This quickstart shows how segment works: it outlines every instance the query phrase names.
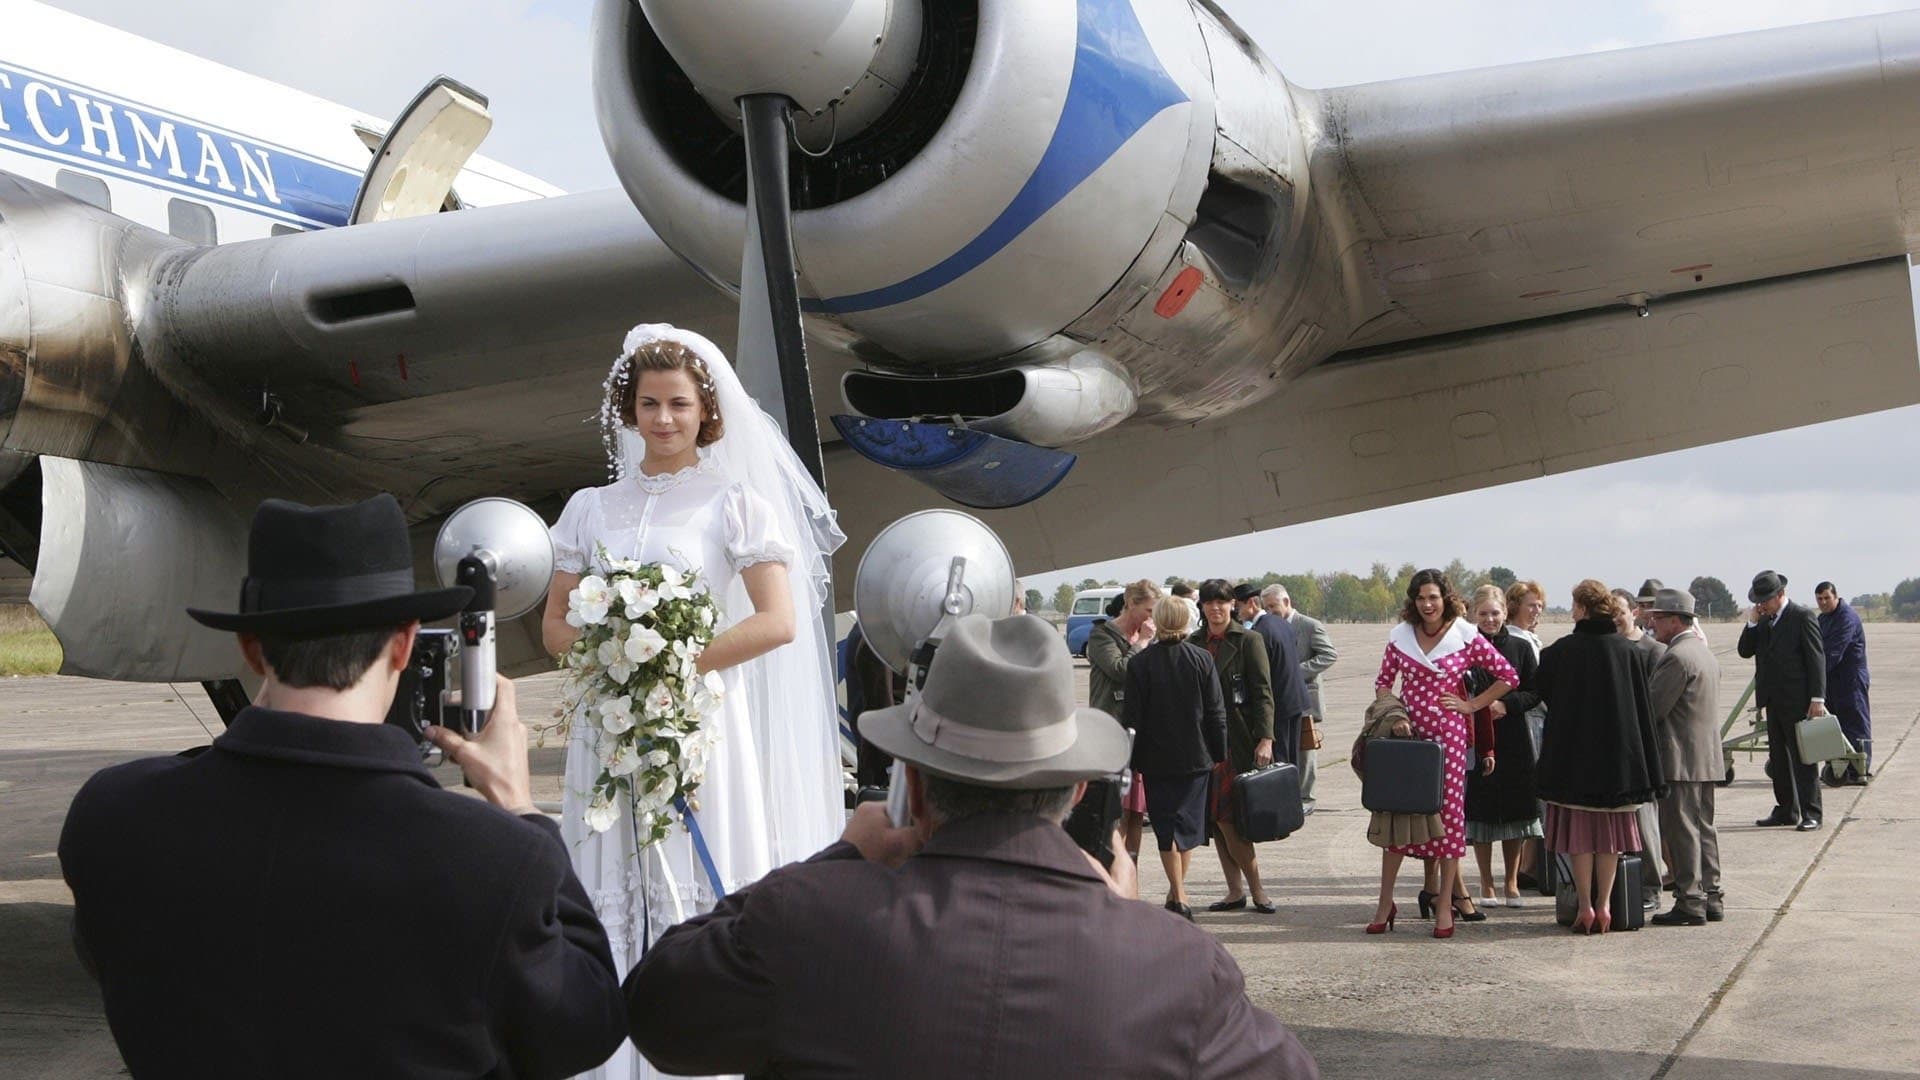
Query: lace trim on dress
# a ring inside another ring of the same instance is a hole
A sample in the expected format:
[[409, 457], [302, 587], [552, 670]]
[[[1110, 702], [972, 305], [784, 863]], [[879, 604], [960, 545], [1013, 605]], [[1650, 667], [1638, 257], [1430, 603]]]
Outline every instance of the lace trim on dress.
[[642, 491], [654, 495], [662, 494], [697, 475], [713, 472], [715, 465], [713, 456], [701, 452], [696, 463], [671, 473], [649, 475], [636, 468], [632, 477]]
[[783, 545], [775, 544], [766, 547], [739, 553], [729, 553], [729, 561], [736, 572], [744, 570], [752, 566], [764, 563], [778, 563], [789, 566], [794, 558], [793, 550]]

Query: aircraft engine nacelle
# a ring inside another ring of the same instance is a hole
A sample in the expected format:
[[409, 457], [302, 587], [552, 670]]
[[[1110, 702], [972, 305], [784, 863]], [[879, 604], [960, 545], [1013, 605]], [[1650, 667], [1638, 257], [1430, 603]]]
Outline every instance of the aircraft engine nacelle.
[[222, 452], [209, 429], [154, 377], [142, 356], [133, 325], [135, 311], [151, 300], [151, 270], [160, 256], [185, 244], [30, 181], [0, 174], [0, 450], [184, 472], [198, 472]]
[[[792, 154], [795, 247], [807, 310], [837, 325], [860, 354], [902, 375], [989, 368], [1049, 339], [1119, 293], [1146, 299], [1176, 254], [1208, 183], [1216, 132], [1212, 67], [1201, 21], [1186, 0], [864, 0], [885, 8], [867, 72], [825, 106], [801, 102], [793, 133], [806, 152]], [[737, 116], [711, 86], [695, 86], [633, 0], [601, 0], [595, 26], [594, 85], [602, 134], [626, 191], [663, 240], [715, 283], [737, 290], [746, 222], [744, 155]], [[816, 47], [795, 39], [796, 51], [836, 48], [851, 15], [840, 13]], [[709, 36], [744, 50], [767, 47], [735, 33]]]

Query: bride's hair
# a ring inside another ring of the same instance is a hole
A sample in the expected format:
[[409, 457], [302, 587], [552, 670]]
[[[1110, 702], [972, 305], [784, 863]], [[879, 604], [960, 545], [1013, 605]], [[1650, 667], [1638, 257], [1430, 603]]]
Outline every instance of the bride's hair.
[[719, 409], [714, 381], [704, 362], [690, 348], [670, 340], [655, 340], [641, 345], [628, 356], [609, 381], [609, 390], [620, 424], [630, 428], [637, 427], [636, 398], [639, 374], [646, 371], [665, 372], [684, 371], [695, 385], [703, 415], [695, 445], [704, 448], [718, 441], [724, 433], [724, 423]]

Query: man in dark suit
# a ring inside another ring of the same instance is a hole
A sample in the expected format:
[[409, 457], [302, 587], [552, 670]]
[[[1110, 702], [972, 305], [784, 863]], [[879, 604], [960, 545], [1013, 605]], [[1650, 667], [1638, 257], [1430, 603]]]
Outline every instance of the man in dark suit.
[[1304, 772], [1306, 765], [1301, 736], [1303, 723], [1316, 714], [1300, 662], [1301, 649], [1294, 629], [1284, 618], [1267, 612], [1262, 605], [1260, 587], [1243, 582], [1233, 590], [1235, 615], [1247, 628], [1262, 637], [1268, 658], [1273, 697], [1274, 737], [1274, 760], [1292, 763]]
[[657, 1067], [672, 1073], [944, 1078], [1151, 1075], [1317, 1077], [1314, 1061], [1275, 1018], [1249, 1003], [1237, 964], [1212, 936], [1176, 915], [1132, 899], [1133, 865], [1122, 853], [1110, 878], [1059, 826], [1088, 780], [1115, 773], [1129, 760], [1128, 736], [1110, 715], [1076, 705], [1071, 660], [1057, 631], [1033, 616], [959, 618], [940, 644], [917, 700], [864, 714], [861, 733], [903, 762], [913, 824], [895, 829], [877, 802], [860, 807], [841, 841], [807, 862], [780, 868], [701, 915], [668, 930], [627, 981], [634, 1042]]
[[204, 753], [136, 761], [97, 773], [78, 793], [63, 828], [58, 857], [75, 899], [75, 946], [102, 986], [107, 1017], [126, 1064], [135, 1077], [563, 1077], [603, 1062], [625, 1037], [623, 1007], [606, 936], [572, 871], [557, 827], [531, 805], [525, 726], [517, 718], [513, 685], [500, 679], [495, 709], [481, 734], [468, 738], [436, 728], [433, 736], [485, 801], [440, 790], [408, 731], [383, 723], [420, 623], [459, 612], [472, 593], [463, 587], [416, 593], [405, 519], [393, 497], [383, 495], [354, 506], [311, 508], [270, 500], [255, 515], [238, 613], [189, 612], [204, 625], [236, 633], [246, 664], [265, 681], [257, 698]]
[[1765, 712], [1769, 747], [1766, 770], [1773, 782], [1776, 806], [1770, 815], [1755, 822], [1761, 826], [1795, 826], [1800, 831], [1818, 830], [1822, 822], [1822, 800], [1814, 764], [1799, 761], [1795, 725], [1809, 715], [1825, 715], [1826, 659], [1819, 628], [1812, 611], [1786, 599], [1787, 577], [1770, 570], [1756, 576], [1748, 594], [1753, 604], [1737, 646], [1739, 656], [1756, 660], [1756, 702]]

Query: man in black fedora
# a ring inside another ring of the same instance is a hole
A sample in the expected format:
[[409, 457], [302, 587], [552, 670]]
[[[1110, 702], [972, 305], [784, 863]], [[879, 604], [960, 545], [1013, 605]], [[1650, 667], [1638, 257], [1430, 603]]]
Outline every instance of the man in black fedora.
[[471, 597], [465, 587], [415, 592], [405, 519], [391, 495], [353, 506], [311, 508], [270, 499], [255, 515], [237, 612], [189, 611], [201, 624], [236, 633], [245, 662], [264, 682], [258, 697], [204, 753], [136, 761], [95, 774], [74, 799], [58, 846], [62, 869], [75, 897], [75, 947], [102, 987], [108, 1020], [129, 1070], [135, 1077], [568, 1076], [605, 1060], [625, 1035], [622, 1005], [607, 939], [568, 863], [557, 827], [531, 806], [525, 727], [517, 718], [513, 685], [502, 678], [489, 725], [471, 739], [434, 728], [434, 737], [486, 801], [440, 790], [408, 733], [383, 722], [421, 621], [450, 617]]
[[780, 868], [703, 914], [667, 931], [627, 980], [635, 1043], [657, 1067], [673, 1073], [946, 1078], [1142, 1076], [1310, 1078], [1319, 1075], [1311, 1057], [1276, 1019], [1248, 1002], [1240, 969], [1218, 940], [1183, 918], [1131, 898], [1132, 864], [1122, 852], [1112, 881], [1059, 825], [1089, 780], [1114, 774], [1130, 759], [1129, 737], [1111, 715], [1076, 705], [1071, 658], [1058, 632], [1035, 616], [958, 618], [931, 661], [923, 690], [903, 705], [869, 710], [860, 719], [862, 735], [903, 763], [913, 825], [893, 829], [881, 803], [863, 804], [840, 841], [807, 862]]
[[1738, 643], [1738, 656], [1756, 660], [1756, 701], [1766, 717], [1769, 750], [1766, 770], [1773, 783], [1776, 805], [1771, 814], [1755, 823], [1761, 826], [1794, 826], [1801, 831], [1817, 830], [1822, 824], [1822, 801], [1815, 763], [1801, 763], [1797, 748], [1796, 725], [1808, 715], [1825, 715], [1826, 669], [1824, 648], [1815, 616], [1807, 608], [1786, 599], [1787, 577], [1769, 569], [1756, 576], [1748, 594], [1753, 605]]

